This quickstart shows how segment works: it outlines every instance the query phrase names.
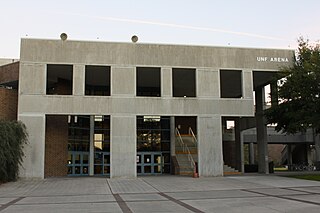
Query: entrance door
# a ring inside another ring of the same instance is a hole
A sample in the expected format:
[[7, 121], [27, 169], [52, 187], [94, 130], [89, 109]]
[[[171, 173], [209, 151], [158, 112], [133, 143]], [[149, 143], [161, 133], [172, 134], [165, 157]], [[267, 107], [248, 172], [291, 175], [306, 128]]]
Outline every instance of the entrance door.
[[110, 175], [110, 152], [108, 152], [96, 151], [94, 155], [94, 175]]
[[148, 175], [162, 174], [163, 160], [162, 153], [160, 152], [138, 152], [137, 155], [137, 174], [140, 175]]
[[68, 170], [68, 175], [77, 176], [85, 176], [89, 174], [89, 152], [75, 151], [69, 151], [68, 156], [68, 166], [67, 164]]

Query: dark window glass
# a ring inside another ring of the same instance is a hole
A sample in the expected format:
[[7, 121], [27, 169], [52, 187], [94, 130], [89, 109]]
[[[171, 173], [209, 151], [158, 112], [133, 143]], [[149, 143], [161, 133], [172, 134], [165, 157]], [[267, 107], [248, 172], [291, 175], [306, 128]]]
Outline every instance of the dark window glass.
[[46, 94], [49, 95], [72, 95], [73, 77], [73, 66], [71, 65], [64, 65], [48, 64], [47, 67], [47, 73], [46, 90]]
[[241, 98], [242, 96], [242, 71], [234, 70], [220, 70], [220, 86], [221, 98]]
[[143, 96], [160, 97], [161, 95], [160, 76], [160, 68], [148, 67], [137, 67], [136, 70], [136, 81], [137, 89], [136, 87], [137, 96]]
[[173, 97], [196, 97], [196, 86], [195, 69], [178, 68], [174, 68], [172, 69], [173, 79]]
[[85, 68], [85, 95], [102, 96], [110, 96], [110, 67], [108, 66], [95, 66], [87, 65]]

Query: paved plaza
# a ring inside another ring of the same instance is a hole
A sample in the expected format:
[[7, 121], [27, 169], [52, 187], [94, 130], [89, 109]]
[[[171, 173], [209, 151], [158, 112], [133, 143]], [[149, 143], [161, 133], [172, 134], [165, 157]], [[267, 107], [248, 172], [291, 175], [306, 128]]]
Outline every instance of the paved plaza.
[[272, 175], [267, 176], [261, 175], [245, 175], [243, 176], [235, 176], [208, 178], [196, 178], [176, 176], [159, 176], [141, 177], [134, 179], [109, 179], [100, 177], [68, 178], [53, 178], [42, 180], [24, 180], [0, 185], [0, 213], [33, 212], [31, 213], [46, 212], [228, 212], [256, 212], [260, 213], [269, 212], [320, 212], [320, 182], [302, 180]]

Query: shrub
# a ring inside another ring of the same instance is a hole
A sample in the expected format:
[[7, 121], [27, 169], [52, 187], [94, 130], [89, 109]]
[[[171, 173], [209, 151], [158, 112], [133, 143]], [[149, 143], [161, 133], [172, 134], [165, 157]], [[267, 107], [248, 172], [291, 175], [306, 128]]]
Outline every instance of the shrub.
[[28, 136], [25, 125], [19, 121], [0, 121], [0, 182], [13, 181], [17, 179], [19, 172], [19, 167], [21, 164], [24, 156], [23, 149], [24, 146], [27, 142], [27, 138]]

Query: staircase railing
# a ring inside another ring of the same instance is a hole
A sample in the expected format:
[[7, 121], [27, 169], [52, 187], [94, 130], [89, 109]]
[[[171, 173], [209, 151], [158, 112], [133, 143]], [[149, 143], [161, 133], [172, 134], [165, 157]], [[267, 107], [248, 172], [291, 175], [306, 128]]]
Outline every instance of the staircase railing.
[[189, 131], [188, 129], [189, 133], [189, 135], [192, 135], [193, 139], [194, 140], [192, 140], [196, 147], [197, 147], [198, 142], [196, 137], [191, 127], [189, 127]]
[[177, 127], [176, 130], [176, 135], [178, 136], [180, 144], [183, 150], [183, 152], [186, 152], [188, 157], [188, 161], [190, 162], [191, 168], [193, 168], [193, 172], [195, 178], [196, 177], [198, 176], [197, 171], [197, 166], [193, 158], [189, 148], [188, 147], [183, 141], [183, 140], [179, 131]]

